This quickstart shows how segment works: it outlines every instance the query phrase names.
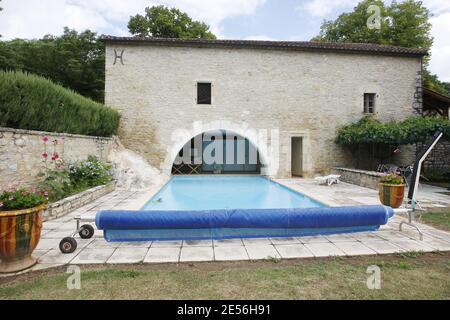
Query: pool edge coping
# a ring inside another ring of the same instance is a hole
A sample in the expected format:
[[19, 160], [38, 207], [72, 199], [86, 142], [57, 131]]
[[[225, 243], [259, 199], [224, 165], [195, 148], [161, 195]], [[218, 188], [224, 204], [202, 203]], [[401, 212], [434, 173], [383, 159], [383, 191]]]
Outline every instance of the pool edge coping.
[[321, 197], [317, 197], [316, 195], [312, 195], [308, 192], [300, 191], [296, 190], [290, 186], [286, 185], [279, 181], [277, 181], [277, 179], [266, 176], [265, 178], [266, 178], [272, 182], [277, 184], [284, 188], [285, 188], [291, 191], [310, 198], [316, 202], [326, 207], [334, 207], [338, 206], [334, 203], [333, 204], [327, 200], [325, 199], [321, 199]]
[[[304, 195], [311, 198], [317, 202], [329, 207], [337, 207], [342, 206], [337, 203], [331, 200], [321, 196], [317, 196], [317, 195], [312, 193], [305, 189], [302, 188], [298, 188], [300, 187], [296, 185], [291, 185], [281, 179], [267, 177], [271, 180], [276, 183], [277, 183], [286, 188], [293, 191]], [[295, 187], [300, 189], [300, 191], [295, 189]]]

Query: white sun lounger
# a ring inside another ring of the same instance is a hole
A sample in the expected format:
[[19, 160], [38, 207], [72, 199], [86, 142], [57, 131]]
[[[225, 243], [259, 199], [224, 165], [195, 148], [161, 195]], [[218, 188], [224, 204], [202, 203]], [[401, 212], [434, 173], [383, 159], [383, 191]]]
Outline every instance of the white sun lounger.
[[341, 175], [327, 175], [329, 176], [317, 177], [314, 179], [320, 184], [326, 184], [329, 186], [340, 183], [340, 179]]

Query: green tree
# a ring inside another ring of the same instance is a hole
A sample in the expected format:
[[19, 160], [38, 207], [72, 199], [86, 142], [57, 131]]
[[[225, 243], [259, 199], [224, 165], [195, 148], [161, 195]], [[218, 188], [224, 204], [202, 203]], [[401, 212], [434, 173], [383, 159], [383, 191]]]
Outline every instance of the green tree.
[[83, 95], [99, 102], [103, 102], [104, 98], [104, 65], [105, 57], [103, 44], [97, 34], [88, 30], [80, 33], [76, 31], [65, 28], [63, 35], [59, 36], [48, 35], [41, 39], [37, 40], [27, 40], [17, 39], [0, 43], [0, 70], [19, 70], [43, 76], [52, 80]]
[[169, 8], [161, 5], [159, 6], [147, 7], [145, 10], [145, 15], [138, 15], [131, 17], [128, 24], [128, 28], [131, 34], [142, 37], [178, 38], [193, 38], [216, 39], [216, 36], [210, 31], [210, 27], [203, 22], [193, 20], [186, 13], [174, 8]]
[[449, 95], [450, 97], [450, 82], [443, 82], [442, 84], [446, 91], [447, 91], [447, 95]]
[[441, 94], [450, 96], [450, 83], [443, 82], [439, 80], [438, 76], [429, 72], [428, 70], [424, 70], [423, 78], [424, 84], [425, 87], [429, 89], [437, 92]]
[[[433, 43], [433, 38], [431, 35], [430, 11], [423, 5], [422, 1], [412, 0], [406, 0], [402, 2], [392, 1], [391, 5], [386, 5], [384, 1], [380, 0], [363, 0], [356, 5], [352, 12], [344, 13], [339, 16], [336, 20], [324, 21], [318, 36], [312, 39], [313, 41], [326, 42], [341, 42], [372, 43], [424, 49], [429, 52]], [[423, 76], [425, 87], [443, 94], [448, 94], [448, 91], [443, 83], [439, 81], [438, 77], [432, 74], [427, 70], [429, 59], [427, 56], [424, 60], [425, 68], [424, 76]], [[377, 6], [380, 10], [380, 28], [369, 29], [367, 22], [373, 13], [368, 9], [372, 5]]]
[[[357, 4], [352, 12], [341, 14], [335, 21], [324, 21], [319, 35], [313, 39], [315, 41], [373, 43], [406, 47], [420, 48], [426, 50], [431, 48], [433, 41], [431, 34], [430, 12], [427, 8], [423, 6], [421, 1], [409, 0], [402, 2], [393, 1], [389, 6], [385, 5], [383, 0], [364, 0]], [[372, 5], [379, 6], [381, 15], [380, 28], [369, 29], [367, 25], [368, 18], [373, 14], [367, 10]]]

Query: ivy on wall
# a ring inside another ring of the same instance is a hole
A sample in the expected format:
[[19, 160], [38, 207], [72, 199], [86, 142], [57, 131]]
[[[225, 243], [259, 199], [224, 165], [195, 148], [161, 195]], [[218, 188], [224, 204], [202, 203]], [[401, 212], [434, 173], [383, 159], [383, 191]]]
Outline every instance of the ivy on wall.
[[375, 144], [381, 144], [404, 145], [427, 141], [431, 137], [439, 130], [443, 130], [445, 138], [450, 138], [450, 119], [431, 117], [412, 117], [402, 121], [392, 121], [384, 123], [376, 119], [372, 116], [366, 116], [356, 123], [351, 124], [343, 127], [338, 130], [336, 139], [336, 143], [342, 145]]

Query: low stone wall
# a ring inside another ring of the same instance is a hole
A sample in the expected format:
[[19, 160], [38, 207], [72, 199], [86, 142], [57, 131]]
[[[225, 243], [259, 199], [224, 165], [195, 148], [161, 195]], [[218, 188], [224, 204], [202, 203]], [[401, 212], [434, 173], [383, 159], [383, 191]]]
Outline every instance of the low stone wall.
[[111, 192], [115, 190], [115, 181], [107, 185], [98, 186], [87, 190], [83, 192], [48, 205], [43, 213], [43, 221], [49, 221], [63, 216]]
[[[435, 170], [450, 171], [450, 140], [445, 139], [438, 142], [438, 143], [425, 160], [423, 165], [425, 170], [430, 169]], [[425, 146], [422, 142], [417, 145], [417, 156], [422, 151]]]
[[334, 167], [332, 170], [334, 174], [341, 175], [341, 181], [372, 189], [378, 190], [378, 185], [383, 174], [378, 172], [361, 170], [345, 168]]
[[[58, 139], [58, 143], [56, 150], [62, 159], [69, 162], [86, 159], [90, 155], [96, 156], [105, 162], [113, 146], [113, 139], [102, 137], [95, 137], [79, 135], [53, 133], [5, 128], [0, 128], [0, 186], [5, 187], [11, 184], [17, 187], [30, 187], [35, 185], [39, 180], [38, 174], [44, 170], [44, 164], [42, 155], [45, 150], [50, 153], [53, 152], [52, 140]], [[46, 149], [42, 139], [46, 135], [49, 139]]]

